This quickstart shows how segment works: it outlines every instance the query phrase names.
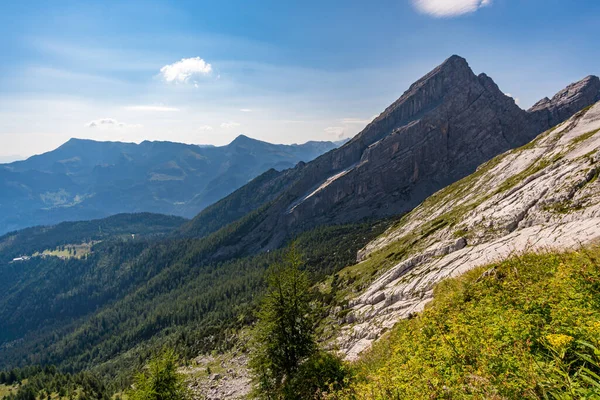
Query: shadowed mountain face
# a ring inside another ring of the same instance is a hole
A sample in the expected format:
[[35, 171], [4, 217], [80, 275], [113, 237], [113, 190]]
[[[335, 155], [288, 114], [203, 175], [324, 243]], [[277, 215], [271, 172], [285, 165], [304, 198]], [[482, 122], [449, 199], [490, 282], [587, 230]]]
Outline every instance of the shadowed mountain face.
[[[475, 75], [462, 57], [453, 56], [413, 85], [360, 133], [343, 146], [322, 156], [300, 168], [286, 184], [279, 187], [278, 197], [262, 210], [256, 226], [229, 249], [222, 249], [221, 253], [253, 252], [276, 248], [291, 235], [317, 225], [358, 221], [364, 218], [377, 218], [409, 211], [434, 192], [471, 173], [482, 163], [507, 150], [526, 144], [541, 132], [567, 119], [580, 110], [594, 103], [600, 96], [600, 85], [597, 77], [588, 77], [558, 93], [553, 99], [540, 102], [529, 111], [522, 110], [485, 74]], [[197, 231], [193, 226], [202, 220], [202, 214], [186, 226], [187, 233]], [[237, 196], [237, 192], [213, 206], [217, 208]]]
[[21, 161], [0, 166], [0, 233], [35, 225], [47, 225], [70, 220], [86, 220], [126, 212], [152, 212], [192, 217], [207, 206], [217, 201], [269, 169], [283, 170], [292, 167], [301, 161], [308, 161], [338, 146], [331, 142], [310, 142], [300, 145], [276, 145], [252, 139], [242, 135], [225, 147], [205, 147], [167, 142], [145, 142], [137, 144], [73, 139], [53, 151]]

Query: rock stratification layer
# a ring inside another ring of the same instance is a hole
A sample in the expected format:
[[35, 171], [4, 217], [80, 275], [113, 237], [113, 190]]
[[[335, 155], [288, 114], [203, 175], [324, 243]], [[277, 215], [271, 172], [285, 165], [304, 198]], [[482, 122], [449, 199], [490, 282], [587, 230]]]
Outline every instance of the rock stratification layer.
[[588, 110], [583, 110], [567, 121], [541, 135], [529, 144], [501, 155], [481, 166], [475, 173], [436, 193], [402, 219], [399, 224], [371, 243], [358, 254], [363, 263], [369, 263], [373, 257], [389, 260], [398, 259], [391, 268], [378, 271], [372, 282], [359, 290], [360, 294], [351, 296], [348, 309], [340, 310], [341, 322], [346, 324], [337, 338], [348, 358], [354, 358], [382, 333], [397, 321], [421, 310], [431, 298], [434, 285], [442, 279], [460, 274], [474, 267], [487, 264], [523, 251], [572, 248], [600, 239], [600, 185], [598, 179], [600, 172], [600, 102]]
[[600, 78], [593, 76], [588, 76], [582, 80], [572, 84], [558, 93], [551, 99], [546, 97], [537, 103], [528, 111], [536, 121], [535, 121], [541, 128], [548, 129], [557, 125], [567, 119], [572, 115], [584, 108], [600, 100]]

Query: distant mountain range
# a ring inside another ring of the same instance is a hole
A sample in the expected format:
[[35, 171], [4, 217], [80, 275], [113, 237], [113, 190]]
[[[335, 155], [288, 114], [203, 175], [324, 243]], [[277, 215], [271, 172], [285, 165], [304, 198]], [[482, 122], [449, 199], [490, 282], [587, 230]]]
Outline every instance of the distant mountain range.
[[228, 145], [219, 147], [191, 145], [178, 143], [145, 141], [140, 144], [72, 139], [55, 150], [26, 160], [0, 165], [0, 234], [30, 226], [55, 224], [64, 221], [95, 219], [126, 212], [150, 212], [192, 217], [209, 205], [226, 196], [259, 175], [271, 169], [282, 170], [293, 167], [300, 161], [309, 161], [324, 153], [337, 147], [341, 143], [311, 141], [300, 145], [280, 145], [267, 143], [241, 135]]
[[6, 155], [4, 156], [0, 156], [0, 164], [9, 163], [25, 159], [26, 158], [18, 155]]

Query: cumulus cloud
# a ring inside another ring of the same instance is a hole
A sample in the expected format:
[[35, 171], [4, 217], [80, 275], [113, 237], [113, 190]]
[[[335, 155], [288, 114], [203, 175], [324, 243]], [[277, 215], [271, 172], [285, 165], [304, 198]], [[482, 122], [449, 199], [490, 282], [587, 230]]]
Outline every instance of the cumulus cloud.
[[[160, 69], [160, 73], [165, 81], [171, 83], [184, 83], [188, 82], [195, 77], [211, 75], [212, 70], [212, 66], [200, 57], [195, 57], [193, 58], [185, 58], [172, 64], [166, 65]], [[198, 85], [194, 82], [196, 86]]]
[[131, 106], [125, 107], [126, 110], [133, 111], [139, 111], [160, 112], [176, 112], [181, 110], [179, 108], [163, 106], [161, 105], [138, 105], [136, 106]]
[[222, 129], [223, 128], [227, 129], [234, 128], [240, 126], [240, 124], [236, 122], [230, 121], [228, 122], [224, 122], [220, 125]]
[[518, 106], [520, 103], [520, 99], [515, 97], [511, 94], [509, 93], [505, 93], [506, 96], [513, 98], [513, 99]]
[[413, 5], [419, 12], [440, 18], [452, 17], [477, 11], [479, 8], [491, 5], [492, 0], [412, 0]]
[[203, 125], [205, 126], [200, 126], [198, 129], [198, 130], [203, 131], [209, 131], [213, 130], [213, 127], [208, 125]]
[[324, 129], [324, 130], [327, 134], [334, 135], [339, 139], [343, 138], [343, 137], [345, 133], [345, 128], [343, 127], [328, 127]]
[[122, 122], [117, 121], [116, 119], [110, 118], [103, 118], [88, 122], [86, 125], [89, 128], [103, 127], [122, 128], [141, 128], [144, 127], [140, 124], [129, 124]]

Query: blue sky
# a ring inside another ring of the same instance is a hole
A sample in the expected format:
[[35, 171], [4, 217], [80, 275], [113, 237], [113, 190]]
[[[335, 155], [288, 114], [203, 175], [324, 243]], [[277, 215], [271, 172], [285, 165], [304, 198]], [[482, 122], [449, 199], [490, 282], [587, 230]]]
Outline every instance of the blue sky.
[[595, 0], [437, 0], [203, 1], [33, 1], [3, 2], [0, 11], [0, 162], [15, 155], [26, 156], [51, 150], [72, 137], [139, 142], [146, 139], [224, 145], [240, 134], [278, 143], [295, 143], [310, 140], [335, 140], [357, 134], [371, 118], [400, 96], [410, 84], [454, 53], [466, 58], [476, 73], [486, 72], [524, 108], [587, 75], [600, 73], [597, 36], [600, 2]]

